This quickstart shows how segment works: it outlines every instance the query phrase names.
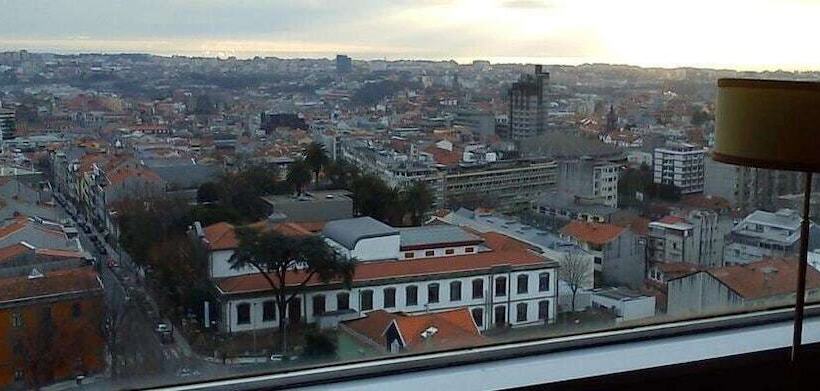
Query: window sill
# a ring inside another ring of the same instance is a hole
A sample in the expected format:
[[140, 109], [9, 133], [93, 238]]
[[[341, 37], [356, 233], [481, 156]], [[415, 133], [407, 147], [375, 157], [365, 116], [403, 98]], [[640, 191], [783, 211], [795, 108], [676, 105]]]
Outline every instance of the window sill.
[[[447, 389], [458, 383], [460, 389], [499, 389], [556, 383], [707, 360], [791, 347], [793, 310], [789, 308], [638, 327], [542, 340], [530, 341], [423, 355], [396, 357], [366, 362], [341, 364], [282, 373], [229, 379], [171, 387], [170, 390], [223, 390], [310, 387], [325, 389], [329, 383], [337, 390], [384, 390]], [[804, 344], [820, 343], [820, 305], [807, 306], [803, 337]]]

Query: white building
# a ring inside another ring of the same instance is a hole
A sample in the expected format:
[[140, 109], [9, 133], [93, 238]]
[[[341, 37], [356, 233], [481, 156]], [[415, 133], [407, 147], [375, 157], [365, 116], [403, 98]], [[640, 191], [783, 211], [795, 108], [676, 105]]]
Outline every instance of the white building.
[[680, 143], [670, 143], [663, 147], [659, 147], [654, 150], [654, 183], [673, 185], [680, 190], [682, 194], [701, 193], [704, 188], [704, 162], [705, 150], [692, 144]]
[[616, 322], [628, 321], [651, 317], [655, 316], [656, 301], [654, 296], [647, 296], [627, 289], [615, 287], [596, 289], [592, 292], [592, 304], [594, 307], [605, 308], [613, 312], [616, 317]]
[[728, 218], [723, 218], [716, 212], [703, 209], [695, 209], [689, 211], [682, 216], [670, 215], [649, 224], [649, 243], [648, 256], [651, 263], [649, 270], [649, 278], [663, 282], [656, 274], [661, 271], [655, 267], [659, 263], [686, 263], [699, 267], [717, 267], [723, 265], [725, 236], [729, 233], [732, 224]]
[[802, 219], [796, 211], [789, 209], [782, 209], [774, 213], [758, 210], [747, 216], [731, 230], [725, 252], [725, 259], [727, 264], [742, 264], [752, 262], [765, 257], [780, 256], [785, 256], [797, 253], [800, 235], [800, 227]]
[[[391, 227], [368, 217], [331, 221], [322, 231], [325, 241], [342, 254], [355, 257], [357, 264], [351, 288], [346, 290], [337, 280], [326, 283], [312, 280], [290, 304], [287, 316], [290, 322], [318, 323], [324, 326], [334, 325], [343, 320], [357, 318], [369, 311], [381, 309], [391, 312], [416, 313], [468, 308], [480, 330], [496, 327], [539, 325], [554, 322], [557, 306], [557, 263], [539, 254], [528, 246], [504, 235], [493, 232], [474, 234], [455, 226], [439, 225], [401, 229]], [[219, 294], [222, 332], [237, 332], [278, 327], [278, 312], [273, 295], [265, 278], [253, 270], [235, 271], [225, 264], [231, 255], [225, 254], [228, 240], [212, 238], [223, 245], [209, 257], [212, 279]], [[295, 229], [295, 222], [274, 229]]]

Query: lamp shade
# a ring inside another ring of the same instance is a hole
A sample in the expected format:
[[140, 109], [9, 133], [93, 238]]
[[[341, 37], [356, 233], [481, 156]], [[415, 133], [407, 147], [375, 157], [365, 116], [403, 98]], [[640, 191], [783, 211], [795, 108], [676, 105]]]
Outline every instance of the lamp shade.
[[713, 152], [714, 160], [732, 164], [773, 169], [813, 172], [820, 171], [820, 83], [810, 82], [743, 79], [719, 79], [716, 114], [715, 145]]

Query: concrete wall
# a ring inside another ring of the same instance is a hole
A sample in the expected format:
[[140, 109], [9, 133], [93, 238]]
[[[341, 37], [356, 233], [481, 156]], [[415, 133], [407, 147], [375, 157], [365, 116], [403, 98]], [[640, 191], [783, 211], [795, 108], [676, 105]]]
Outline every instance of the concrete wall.
[[720, 312], [743, 305], [743, 299], [730, 290], [726, 286], [706, 272], [699, 272], [681, 278], [670, 280], [667, 285], [668, 292], [667, 313], [671, 315], [697, 315], [709, 312]]

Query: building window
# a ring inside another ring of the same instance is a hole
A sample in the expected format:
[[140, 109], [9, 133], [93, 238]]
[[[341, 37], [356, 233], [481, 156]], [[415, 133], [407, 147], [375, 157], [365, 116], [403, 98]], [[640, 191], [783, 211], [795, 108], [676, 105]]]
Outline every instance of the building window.
[[349, 309], [349, 293], [345, 292], [339, 292], [341, 293], [337, 293], [336, 297], [337, 301], [337, 310], [345, 310]]
[[539, 291], [542, 292], [548, 291], [550, 288], [550, 277], [549, 273], [540, 273], [539, 276]]
[[483, 309], [479, 307], [480, 308], [473, 308], [471, 311], [472, 316], [474, 320], [474, 321], [478, 327], [483, 327]]
[[434, 256], [434, 250], [429, 250], [425, 252], [425, 256], [428, 257]]
[[528, 275], [524, 274], [523, 274], [517, 276], [517, 293], [520, 294], [524, 294], [528, 293]]
[[313, 297], [312, 301], [313, 311], [313, 315], [321, 315], [325, 313], [326, 309], [326, 303], [325, 296], [320, 294]]
[[600, 257], [595, 257], [594, 259], [594, 263], [598, 265], [601, 265], [602, 263], [602, 258]]
[[364, 311], [372, 310], [373, 308], [373, 291], [371, 290], [363, 290], [361, 294], [361, 310]]
[[461, 299], [461, 295], [462, 285], [460, 281], [452, 281], [450, 284], [450, 301], [460, 301]]
[[72, 304], [72, 316], [75, 318], [79, 318], [82, 314], [82, 308], [80, 303], [76, 303]]
[[541, 301], [539, 301], [538, 306], [538, 319], [541, 320], [547, 320], [549, 317], [549, 301], [545, 300]]
[[453, 249], [446, 249], [445, 252], [446, 255], [453, 255], [455, 252], [455, 250]]
[[516, 307], [516, 321], [519, 322], [526, 322], [527, 320], [527, 315], [528, 307], [527, 303], [519, 303]]
[[494, 323], [496, 327], [502, 327], [506, 325], [506, 311], [505, 307], [501, 306], [497, 306], [494, 310]]
[[414, 258], [414, 252], [406, 252], [405, 254], [405, 258], [411, 259], [409, 258]]
[[439, 284], [437, 283], [433, 283], [428, 285], [428, 303], [438, 303], [439, 301]]
[[396, 292], [395, 288], [386, 288], [384, 291], [384, 308], [394, 308], [395, 306], [395, 300]]
[[275, 300], [268, 300], [263, 302], [263, 311], [262, 318], [263, 322], [270, 322], [275, 321], [276, 317]]
[[482, 299], [484, 296], [483, 279], [474, 279], [472, 282], [472, 298], [475, 299]]
[[406, 305], [409, 306], [414, 306], [418, 304], [418, 287], [414, 285], [410, 285], [405, 288], [406, 301]]
[[497, 297], [506, 295], [506, 277], [498, 277], [495, 281], [495, 296]]
[[12, 315], [12, 327], [17, 328], [22, 327], [23, 323], [22, 316], [22, 314], [18, 312], [13, 312]]
[[475, 251], [474, 247], [466, 247], [465, 249], [465, 253], [471, 253], [475, 252]]
[[251, 320], [251, 316], [250, 305], [249, 303], [241, 303], [236, 306], [237, 320], [237, 324], [240, 325], [250, 324]]
[[22, 370], [16, 369], [14, 371], [14, 381], [19, 381], [23, 380], [24, 374], [24, 373]]

